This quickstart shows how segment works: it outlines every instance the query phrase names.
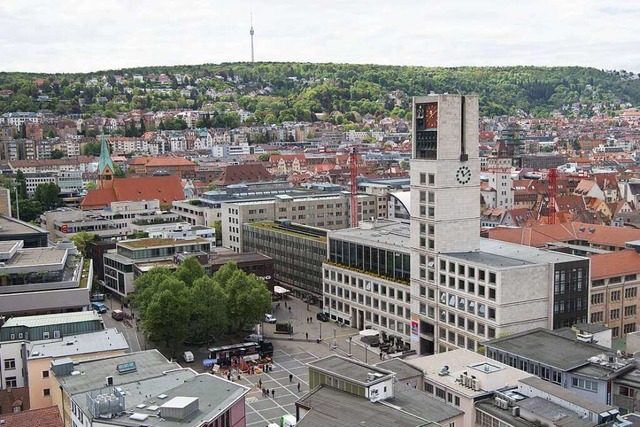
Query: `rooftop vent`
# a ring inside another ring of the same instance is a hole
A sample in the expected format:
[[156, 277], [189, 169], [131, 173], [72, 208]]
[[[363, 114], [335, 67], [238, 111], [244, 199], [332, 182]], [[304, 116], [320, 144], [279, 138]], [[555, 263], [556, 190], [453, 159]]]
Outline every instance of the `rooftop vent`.
[[199, 409], [199, 398], [193, 397], [187, 397], [177, 396], [160, 406], [161, 417], [176, 420], [182, 420]]

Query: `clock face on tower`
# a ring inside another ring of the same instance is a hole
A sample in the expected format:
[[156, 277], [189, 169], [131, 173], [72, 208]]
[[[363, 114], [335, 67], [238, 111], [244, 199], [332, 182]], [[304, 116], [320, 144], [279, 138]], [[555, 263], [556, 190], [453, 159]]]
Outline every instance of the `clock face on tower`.
[[457, 170], [456, 175], [456, 181], [460, 184], [467, 184], [471, 179], [471, 170], [466, 166], [462, 166]]
[[438, 128], [438, 104], [434, 102], [435, 103], [427, 103], [425, 110], [425, 128]]

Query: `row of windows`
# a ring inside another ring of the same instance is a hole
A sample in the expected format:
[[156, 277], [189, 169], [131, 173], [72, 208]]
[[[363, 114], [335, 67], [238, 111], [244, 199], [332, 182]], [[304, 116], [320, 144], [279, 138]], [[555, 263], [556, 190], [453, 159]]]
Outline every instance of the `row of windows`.
[[[411, 315], [410, 308], [406, 307], [390, 302], [366, 295], [338, 287], [324, 283], [324, 290], [325, 294], [333, 295], [343, 299], [350, 300], [374, 309], [409, 319]], [[398, 291], [398, 299], [395, 301], [403, 302], [402, 295], [404, 294], [400, 291]], [[404, 293], [405, 297], [410, 297], [408, 292]], [[348, 312], [348, 308], [340, 311]]]
[[444, 328], [439, 328], [439, 340], [451, 343], [451, 344], [460, 348], [465, 348], [465, 343], [468, 350], [475, 351], [476, 342], [474, 339], [467, 337], [461, 333], [457, 333], [453, 330], [447, 330]]
[[[391, 286], [383, 285], [373, 281], [354, 277], [332, 270], [324, 269], [324, 278], [332, 281], [349, 285], [353, 288], [357, 288], [373, 294], [378, 294], [382, 296], [388, 296], [389, 298], [393, 298], [401, 302], [403, 300], [408, 303], [411, 301], [409, 289], [405, 290], [397, 289]], [[325, 282], [325, 292], [329, 292], [327, 285]], [[340, 289], [335, 292], [342, 292]]]
[[[366, 310], [365, 313], [365, 321], [373, 324], [407, 336], [411, 334], [410, 325], [399, 320], [388, 317], [381, 314]], [[344, 314], [348, 317], [350, 314], [350, 308], [349, 304], [327, 297], [325, 297], [324, 302], [325, 311], [330, 311], [331, 318], [335, 320], [343, 321], [349, 326], [350, 321], [334, 314], [332, 311], [340, 312]], [[410, 311], [407, 307], [405, 310], [406, 319], [410, 319]]]
[[[591, 304], [595, 305], [604, 303], [605, 295], [603, 292], [601, 293], [592, 294], [591, 299]], [[630, 287], [625, 289], [624, 290], [624, 298], [637, 298], [637, 287]], [[610, 301], [612, 302], [621, 301], [621, 290], [615, 290], [610, 292]]]
[[[633, 281], [637, 280], [638, 276], [637, 274], [629, 274], [629, 275], [613, 277], [606, 279], [607, 284], [616, 284], [620, 283]], [[604, 286], [605, 284], [605, 279], [601, 279], [592, 281], [592, 287]]]
[[446, 400], [449, 404], [453, 404], [454, 406], [459, 407], [460, 405], [460, 397], [453, 394], [449, 392], [447, 392], [443, 389], [438, 387], [434, 387], [434, 385], [429, 383], [424, 383], [424, 391], [430, 395], [434, 395], [434, 389], [435, 391], [435, 396], [442, 400]]

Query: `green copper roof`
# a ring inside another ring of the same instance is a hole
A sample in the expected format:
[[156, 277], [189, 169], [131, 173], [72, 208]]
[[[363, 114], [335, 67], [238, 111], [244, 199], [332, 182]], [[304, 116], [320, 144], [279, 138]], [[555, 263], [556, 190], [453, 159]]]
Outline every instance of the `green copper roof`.
[[99, 174], [103, 174], [107, 166], [113, 174], [115, 169], [109, 154], [109, 152], [106, 141], [106, 138], [103, 132], [102, 137], [101, 150], [99, 162], [98, 169]]

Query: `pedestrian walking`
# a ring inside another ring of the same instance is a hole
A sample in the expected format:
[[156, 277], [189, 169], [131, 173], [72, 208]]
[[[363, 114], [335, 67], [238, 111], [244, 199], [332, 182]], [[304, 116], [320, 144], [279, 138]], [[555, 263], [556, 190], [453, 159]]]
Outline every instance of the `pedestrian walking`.
[[260, 389], [262, 390], [262, 396], [265, 396], [265, 389], [264, 388]]
[[381, 350], [379, 354], [380, 360], [383, 360], [383, 353]]
[[308, 341], [308, 332], [305, 332], [305, 336], [307, 341]]
[[262, 383], [261, 379], [259, 379], [258, 384], [258, 388], [262, 388]]
[[275, 389], [273, 389], [271, 390], [272, 398], [275, 398]]
[[285, 300], [284, 305], [286, 309], [287, 307], [287, 303]]
[[289, 306], [288, 309], [289, 313], [291, 313], [291, 306]]
[[300, 392], [301, 388], [301, 386], [299, 382], [298, 381], [297, 387], [297, 391]]
[[289, 374], [289, 381], [292, 382], [293, 376], [292, 374]]

